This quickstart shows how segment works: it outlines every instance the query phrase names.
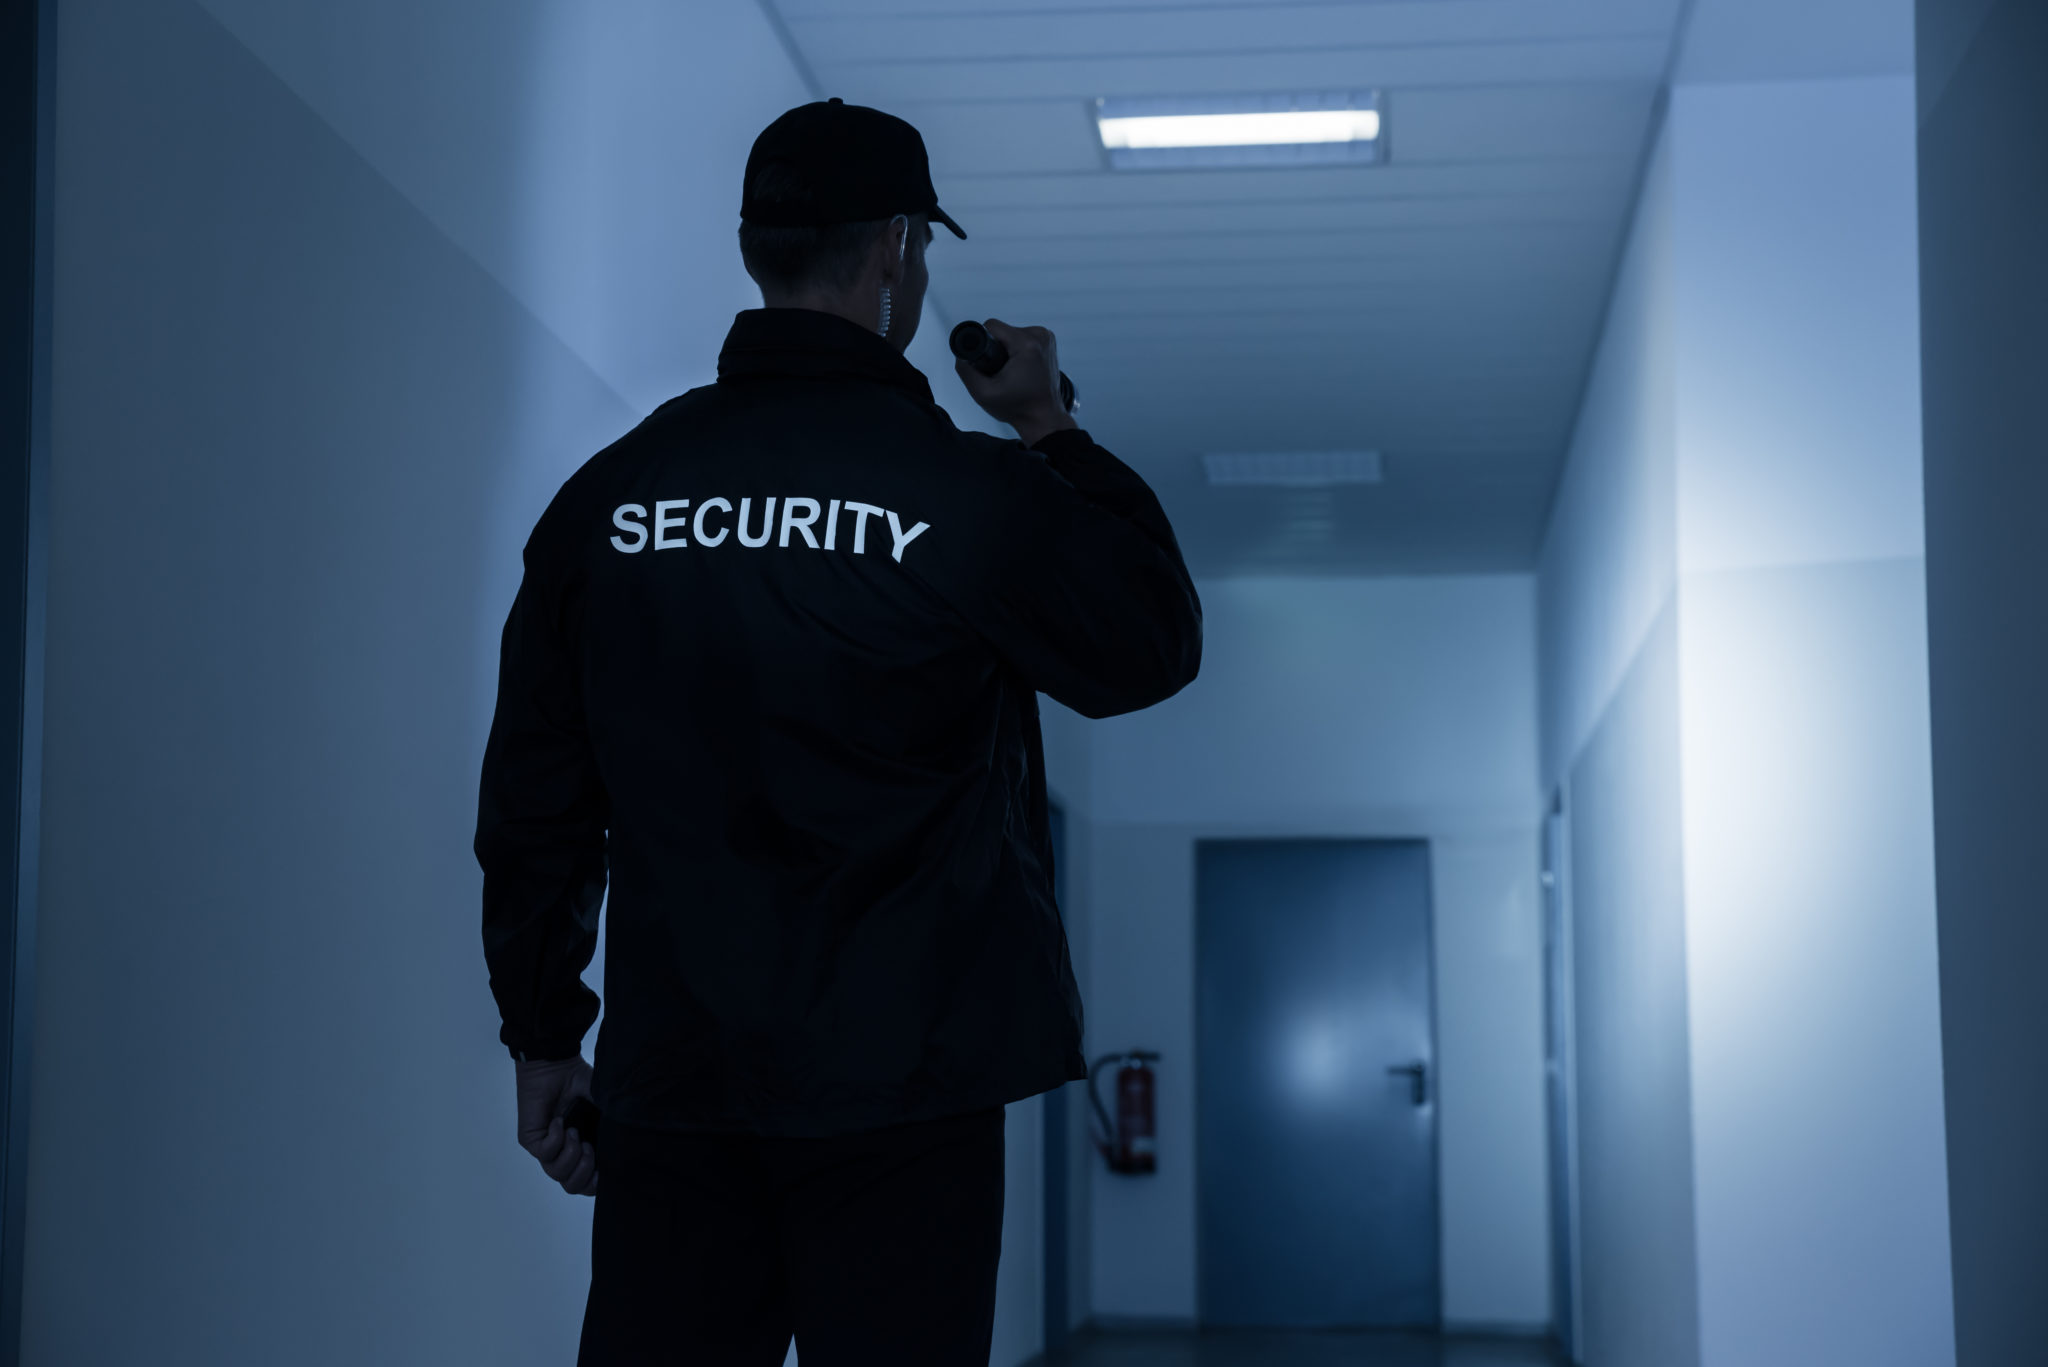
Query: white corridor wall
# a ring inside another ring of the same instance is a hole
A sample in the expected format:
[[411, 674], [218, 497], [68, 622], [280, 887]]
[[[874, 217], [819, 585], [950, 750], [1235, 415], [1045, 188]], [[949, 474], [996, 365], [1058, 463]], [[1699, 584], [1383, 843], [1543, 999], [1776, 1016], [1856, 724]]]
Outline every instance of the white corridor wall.
[[202, 9], [188, 3], [67, 0], [60, 11], [56, 298], [44, 846], [30, 1152], [23, 1362], [59, 1367], [179, 1364], [556, 1363], [573, 1354], [587, 1263], [588, 1207], [547, 1184], [513, 1142], [512, 1082], [481, 960], [471, 836], [485, 710], [482, 647], [510, 594], [518, 538], [496, 520], [509, 483], [572, 464], [638, 414]]
[[[512, 1080], [482, 962], [471, 832], [497, 649], [527, 530], [563, 477], [662, 399], [708, 379], [732, 313], [758, 303], [735, 248], [740, 169], [755, 131], [809, 94], [758, 6], [745, 0], [579, 7], [477, 0], [63, 0], [59, 7], [55, 347], [43, 868], [29, 1167], [23, 1362], [54, 1367], [571, 1361], [588, 1275], [589, 1202], [560, 1193], [513, 1142]], [[1011, 1367], [1038, 1347], [1035, 1117], [1015, 1115], [996, 1367]], [[929, 318], [915, 353], [958, 418], [975, 420], [942, 355], [941, 319]]]
[[1937, 967], [1921, 485], [1914, 95], [1910, 77], [1679, 87], [1672, 106], [1681, 750], [1702, 1356], [1708, 1367], [1805, 1367], [1819, 1356], [1873, 1367], [1932, 1367], [1953, 1360]]
[[1543, 557], [1545, 771], [1570, 785], [1576, 930], [1584, 1361], [1591, 1367], [1654, 1361], [1749, 1367], [1844, 1363], [1929, 1367], [1953, 1361], [1936, 975], [1920, 478], [1912, 83], [1906, 77], [1677, 86], [1653, 161]]

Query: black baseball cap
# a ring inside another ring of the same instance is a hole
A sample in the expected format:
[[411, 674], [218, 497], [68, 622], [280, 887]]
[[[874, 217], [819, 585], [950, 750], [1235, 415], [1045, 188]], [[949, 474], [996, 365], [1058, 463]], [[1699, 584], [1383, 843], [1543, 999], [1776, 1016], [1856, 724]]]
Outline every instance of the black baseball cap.
[[[815, 226], [890, 218], [898, 214], [924, 214], [964, 239], [965, 231], [938, 206], [923, 139], [910, 123], [881, 111], [833, 99], [799, 106], [778, 117], [756, 139], [746, 165], [741, 217], [748, 222], [775, 227]], [[808, 204], [758, 202], [751, 196], [758, 167], [777, 161], [786, 163], [801, 183], [811, 188]]]

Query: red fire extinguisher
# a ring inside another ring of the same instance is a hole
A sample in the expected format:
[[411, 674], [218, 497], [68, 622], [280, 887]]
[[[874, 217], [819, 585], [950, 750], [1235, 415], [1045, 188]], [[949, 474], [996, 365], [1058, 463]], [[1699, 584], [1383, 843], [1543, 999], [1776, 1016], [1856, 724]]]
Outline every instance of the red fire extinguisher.
[[[1100, 1125], [1094, 1141], [1113, 1172], [1132, 1174], [1153, 1173], [1156, 1169], [1154, 1075], [1148, 1064], [1161, 1058], [1156, 1051], [1135, 1050], [1102, 1056], [1091, 1066], [1088, 1079], [1090, 1104]], [[1113, 1064], [1120, 1064], [1116, 1077], [1116, 1117], [1113, 1124], [1096, 1090], [1096, 1078], [1102, 1069]]]

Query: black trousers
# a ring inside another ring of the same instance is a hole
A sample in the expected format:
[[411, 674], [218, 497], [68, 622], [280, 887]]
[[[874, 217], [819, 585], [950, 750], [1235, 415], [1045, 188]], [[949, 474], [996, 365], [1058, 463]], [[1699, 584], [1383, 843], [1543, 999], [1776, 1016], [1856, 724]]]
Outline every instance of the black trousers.
[[989, 1358], [1004, 1198], [1004, 1109], [1000, 1108], [833, 1138], [798, 1139], [656, 1131], [605, 1121], [593, 1226], [592, 1275], [578, 1367], [781, 1367], [793, 1334], [801, 1367], [986, 1367]]

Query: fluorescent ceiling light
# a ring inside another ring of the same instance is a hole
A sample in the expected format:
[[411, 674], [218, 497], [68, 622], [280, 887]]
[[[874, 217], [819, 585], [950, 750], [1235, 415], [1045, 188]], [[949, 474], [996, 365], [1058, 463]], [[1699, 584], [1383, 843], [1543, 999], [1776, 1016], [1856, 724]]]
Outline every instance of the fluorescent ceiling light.
[[1355, 110], [1321, 110], [1103, 118], [1098, 123], [1104, 148], [1169, 148], [1320, 144], [1373, 140], [1379, 136], [1380, 116], [1376, 109]]
[[1383, 476], [1383, 460], [1380, 452], [1370, 450], [1236, 453], [1209, 453], [1201, 457], [1211, 486], [1252, 486], [1312, 488], [1381, 483]]
[[1384, 160], [1384, 113], [1378, 91], [1352, 90], [1255, 96], [1151, 98], [1106, 98], [1095, 101], [1098, 135], [1109, 163], [1114, 169], [1148, 169], [1290, 165], [1373, 164]]

